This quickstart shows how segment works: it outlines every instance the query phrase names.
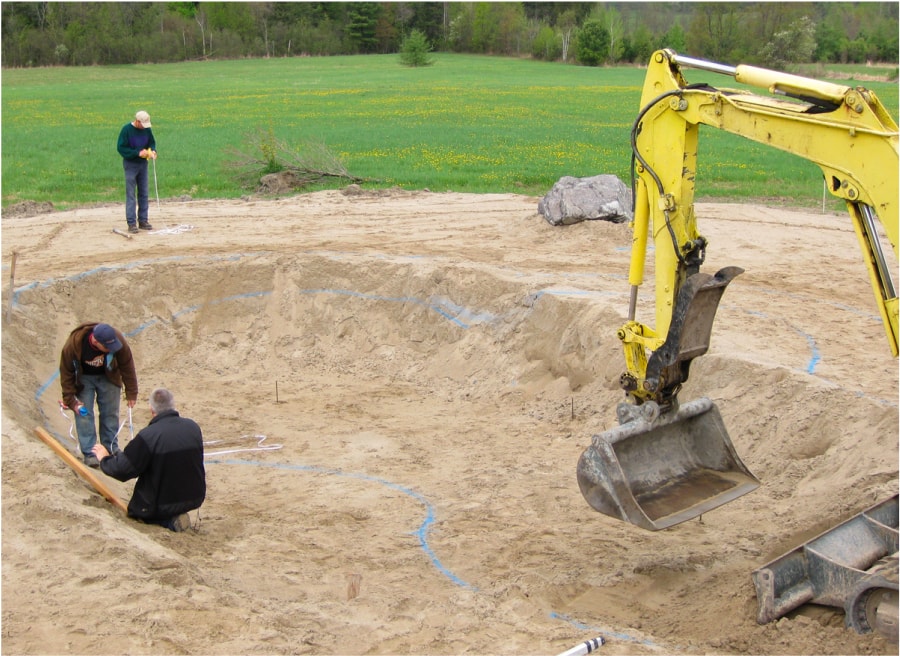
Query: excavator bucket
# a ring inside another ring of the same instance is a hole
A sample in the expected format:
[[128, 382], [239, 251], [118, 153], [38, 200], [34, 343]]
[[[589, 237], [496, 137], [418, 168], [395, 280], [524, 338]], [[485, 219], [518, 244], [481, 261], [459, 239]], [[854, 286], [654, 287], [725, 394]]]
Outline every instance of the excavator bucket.
[[757, 488], [760, 482], [745, 466], [734, 449], [717, 407], [709, 398], [701, 398], [684, 404], [675, 412], [660, 416], [655, 412], [642, 410], [645, 406], [655, 409], [655, 404], [634, 405], [623, 403], [617, 408], [621, 426], [593, 436], [591, 446], [584, 451], [578, 463], [577, 478], [583, 496], [594, 509], [609, 516], [652, 530], [664, 529], [702, 514], [731, 501]]
[[600, 512], [651, 530], [664, 529], [697, 516], [735, 499], [757, 488], [760, 484], [739, 458], [732, 444], [717, 407], [706, 397], [678, 406], [675, 393], [687, 379], [691, 361], [708, 351], [713, 321], [723, 292], [732, 279], [743, 271], [738, 267], [724, 267], [715, 276], [698, 272], [688, 278], [678, 293], [665, 344], [651, 355], [647, 367], [647, 380], [654, 384], [665, 383], [671, 390], [671, 409], [663, 413], [655, 401], [639, 404], [621, 403], [616, 410], [620, 426], [592, 437], [592, 446], [585, 450], [578, 463], [577, 476], [582, 493], [590, 505]]

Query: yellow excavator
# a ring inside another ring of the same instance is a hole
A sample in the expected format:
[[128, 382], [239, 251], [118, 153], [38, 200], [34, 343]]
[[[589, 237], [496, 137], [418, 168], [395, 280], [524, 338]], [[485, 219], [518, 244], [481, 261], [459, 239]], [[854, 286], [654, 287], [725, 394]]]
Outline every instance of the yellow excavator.
[[[627, 400], [617, 406], [618, 426], [595, 436], [578, 461], [577, 476], [582, 495], [596, 511], [650, 530], [664, 529], [705, 513], [756, 489], [761, 483], [740, 460], [716, 406], [708, 397], [680, 403], [677, 395], [688, 377], [691, 361], [707, 352], [715, 314], [724, 290], [743, 269], [728, 266], [713, 274], [701, 272], [708, 241], [699, 233], [693, 207], [700, 125], [711, 126], [800, 156], [820, 166], [830, 193], [844, 200], [859, 242], [893, 357], [898, 355], [898, 299], [875, 223], [879, 221], [896, 255], [898, 247], [898, 126], [872, 91], [745, 65], [733, 67], [659, 50], [651, 57], [642, 92], [641, 107], [631, 132], [634, 203], [633, 234], [629, 276], [631, 291], [627, 322], [616, 332], [623, 345], [627, 371], [619, 378]], [[844, 608], [847, 625], [862, 633], [874, 630], [897, 640], [897, 599], [898, 503], [896, 494], [753, 572], [759, 603], [758, 622], [769, 622], [808, 602]], [[636, 307], [648, 248], [652, 242], [655, 260], [655, 328], [636, 321]], [[768, 96], [744, 89], [717, 88], [705, 83], [689, 84], [683, 75], [688, 68], [729, 76], [747, 88], [768, 90]]]

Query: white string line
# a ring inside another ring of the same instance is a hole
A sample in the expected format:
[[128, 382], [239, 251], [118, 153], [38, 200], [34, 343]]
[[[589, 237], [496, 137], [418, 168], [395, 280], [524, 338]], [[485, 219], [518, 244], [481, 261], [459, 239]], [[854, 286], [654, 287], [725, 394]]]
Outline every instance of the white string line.
[[[70, 409], [60, 399], [59, 404], [60, 414], [66, 419], [69, 424], [69, 428], [68, 437], [75, 442], [78, 441], [74, 434], [75, 425], [73, 419], [68, 416], [65, 411]], [[128, 418], [124, 420], [119, 427], [114, 437], [118, 438], [118, 437], [127, 422], [130, 425], [131, 439], [133, 439], [133, 428], [131, 408], [129, 406]]]
[[69, 425], [69, 431], [68, 436], [72, 441], [78, 442], [74, 435], [74, 423], [73, 419], [68, 416], [65, 412], [68, 408], [63, 402], [64, 401], [60, 400], [59, 405], [60, 414], [68, 421]]
[[[255, 435], [243, 435], [236, 439], [256, 439], [258, 444], [254, 447], [248, 447], [224, 450], [211, 452], [205, 451], [204, 455], [206, 456], [230, 454], [231, 453], [255, 451], [265, 451], [278, 450], [282, 448], [283, 444], [263, 445], [263, 442], [267, 439], [266, 435], [259, 434]], [[204, 447], [210, 445], [220, 444], [229, 440], [214, 440], [210, 441], [204, 441]]]
[[127, 422], [127, 418], [126, 420], [123, 420], [123, 421], [119, 427], [119, 428], [116, 433], [115, 437], [118, 438], [119, 434], [120, 433]]
[[156, 230], [151, 231], [150, 234], [178, 234], [190, 231], [194, 229], [194, 226], [189, 224], [180, 224], [173, 227], [168, 227]]
[[[243, 435], [236, 439], [240, 440], [245, 439], [256, 439], [256, 447], [246, 447], [210, 452], [205, 451], [204, 456], [229, 454], [234, 453], [243, 452], [266, 451], [279, 450], [283, 448], [283, 444], [262, 445], [268, 436], [262, 434], [255, 435]], [[60, 399], [59, 404], [60, 414], [66, 419], [69, 424], [68, 436], [72, 441], [77, 443], [78, 441], [74, 434], [75, 425], [73, 419], [68, 416], [65, 411], [69, 409]], [[128, 419], [124, 420], [117, 431], [116, 436], [117, 437], [127, 422], [129, 424], [131, 432], [131, 439], [134, 438], [132, 418], [132, 410], [129, 406], [128, 415]], [[219, 439], [221, 440], [203, 441], [204, 447], [223, 443], [229, 440]]]

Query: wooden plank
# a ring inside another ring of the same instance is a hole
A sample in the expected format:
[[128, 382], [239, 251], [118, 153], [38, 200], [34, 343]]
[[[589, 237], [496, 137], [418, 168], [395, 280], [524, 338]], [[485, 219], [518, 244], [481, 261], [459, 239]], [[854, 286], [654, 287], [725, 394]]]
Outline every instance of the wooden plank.
[[75, 472], [89, 483], [104, 497], [111, 503], [127, 514], [127, 505], [113, 493], [99, 478], [94, 472], [73, 455], [44, 429], [41, 426], [34, 429], [38, 437], [43, 441], [72, 468]]

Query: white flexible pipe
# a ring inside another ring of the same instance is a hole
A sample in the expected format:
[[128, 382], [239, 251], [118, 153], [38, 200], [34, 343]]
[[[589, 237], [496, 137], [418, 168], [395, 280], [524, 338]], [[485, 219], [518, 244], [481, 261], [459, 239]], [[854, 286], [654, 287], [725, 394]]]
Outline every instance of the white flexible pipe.
[[598, 636], [557, 655], [560, 656], [583, 656], [591, 653], [605, 643], [605, 641], [603, 637]]

